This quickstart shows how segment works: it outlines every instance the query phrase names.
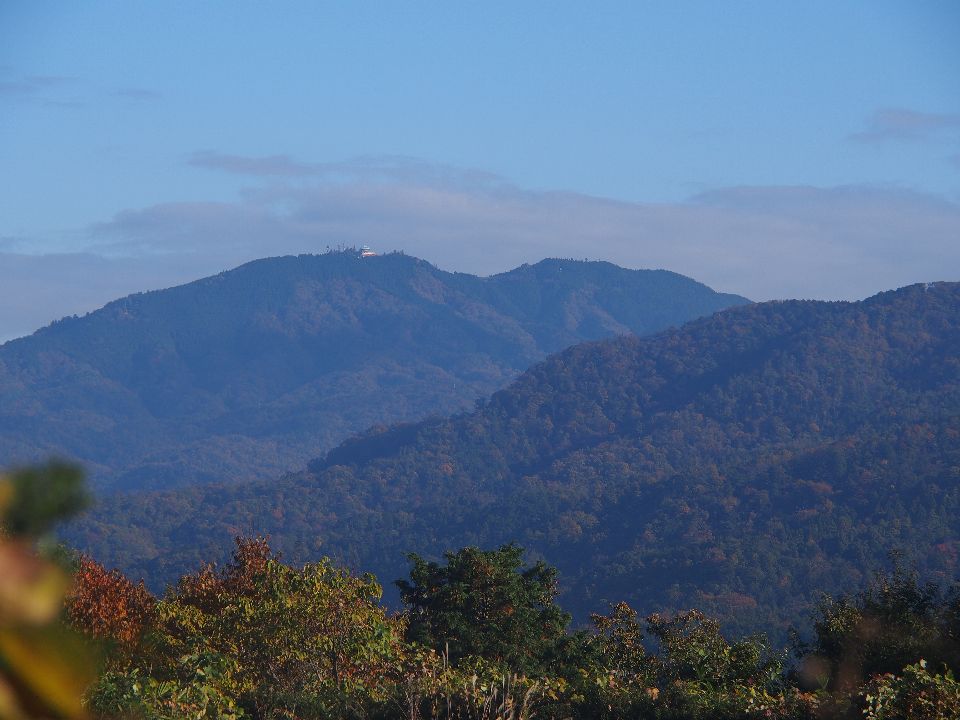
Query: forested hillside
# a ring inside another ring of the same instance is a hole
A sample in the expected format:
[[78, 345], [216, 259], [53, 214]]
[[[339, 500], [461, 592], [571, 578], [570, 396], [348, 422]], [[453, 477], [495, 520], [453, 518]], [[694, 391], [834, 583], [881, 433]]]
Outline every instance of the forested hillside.
[[369, 426], [453, 412], [502, 387], [528, 366], [573, 343], [625, 333], [651, 333], [747, 300], [717, 293], [687, 278], [664, 271], [630, 271], [605, 263], [549, 260], [489, 278], [440, 271], [424, 261], [398, 254], [361, 259], [354, 251], [262, 260], [185, 286], [126, 297], [84, 317], [66, 319], [25, 338], [0, 345], [0, 467], [56, 456], [82, 461], [99, 488], [158, 488], [202, 482], [271, 477], [295, 468]]
[[465, 547], [436, 562], [411, 555], [408, 578], [398, 582], [403, 609], [396, 614], [381, 604], [381, 587], [371, 574], [351, 572], [324, 558], [296, 567], [283, 561], [264, 538], [238, 538], [231, 560], [219, 567], [202, 563], [159, 596], [89, 557], [49, 543], [49, 529], [87, 504], [81, 471], [70, 465], [52, 463], [0, 477], [0, 555], [4, 562], [3, 621], [0, 625], [0, 681], [9, 690], [0, 700], [2, 717], [59, 717], [72, 720], [131, 718], [363, 718], [367, 720], [431, 719], [702, 720], [956, 720], [960, 712], [960, 582], [923, 583], [905, 566], [874, 574], [861, 591], [821, 600], [804, 629], [809, 641], [790, 644], [793, 658], [758, 634], [735, 638], [697, 608], [667, 616], [617, 602], [577, 629], [558, 601], [558, 571], [543, 561], [526, 562], [523, 548], [511, 543], [492, 550]]
[[733, 309], [650, 338], [625, 337], [577, 346], [534, 367], [469, 415], [378, 431], [345, 443], [303, 472], [277, 482], [120, 498], [107, 502], [71, 536], [97, 557], [157, 583], [228, 547], [233, 533], [267, 532], [291, 560], [326, 554], [387, 579], [402, 576], [406, 550], [434, 555], [451, 548], [516, 541], [556, 562], [564, 579], [563, 603], [580, 617], [616, 598], [653, 610], [697, 606], [742, 628], [781, 631], [807, 612], [814, 588], [826, 591], [863, 585], [865, 572], [885, 564], [889, 551], [904, 550], [920, 569], [935, 576], [955, 571], [960, 542], [960, 284], [935, 284], [887, 292], [859, 303], [775, 302]]

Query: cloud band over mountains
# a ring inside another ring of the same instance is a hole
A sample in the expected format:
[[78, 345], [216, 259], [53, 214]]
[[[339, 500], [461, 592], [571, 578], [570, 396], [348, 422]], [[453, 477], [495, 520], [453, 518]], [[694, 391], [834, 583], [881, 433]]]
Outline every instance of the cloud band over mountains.
[[[960, 272], [960, 205], [947, 199], [893, 187], [734, 187], [707, 192], [680, 203], [632, 203], [570, 193], [520, 189], [490, 174], [435, 165], [405, 158], [368, 158], [346, 163], [310, 164], [285, 156], [253, 158], [206, 152], [191, 156], [190, 165], [249, 177], [253, 184], [234, 202], [178, 202], [126, 210], [90, 229], [87, 254], [32, 256], [0, 253], [0, 282], [12, 290], [8, 297], [30, 298], [30, 302], [0, 302], [0, 340], [29, 332], [62, 315], [88, 311], [124, 293], [169, 286], [207, 275], [259, 257], [323, 251], [329, 247], [370, 245], [380, 251], [402, 250], [446, 269], [487, 275], [548, 257], [599, 258], [632, 268], [666, 268], [692, 277], [720, 290], [739, 293], [757, 300], [784, 298], [854, 299], [913, 282], [958, 279]], [[30, 262], [30, 274], [17, 270]]]

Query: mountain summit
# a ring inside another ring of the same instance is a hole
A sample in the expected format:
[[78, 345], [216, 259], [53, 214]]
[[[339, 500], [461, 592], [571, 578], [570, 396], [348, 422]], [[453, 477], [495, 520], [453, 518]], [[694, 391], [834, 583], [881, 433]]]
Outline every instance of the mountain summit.
[[573, 343], [628, 333], [648, 334], [747, 300], [718, 293], [688, 278], [667, 271], [626, 270], [607, 263], [548, 260], [488, 278], [441, 271], [422, 260], [400, 254], [361, 258], [356, 251], [262, 259], [214, 276], [171, 289], [128, 296], [83, 317], [65, 319], [24, 338], [0, 345], [0, 466], [60, 455], [84, 462], [99, 487], [119, 489], [158, 488], [207, 481], [273, 477], [324, 452], [352, 434], [371, 426], [460, 410], [507, 383], [530, 365]]

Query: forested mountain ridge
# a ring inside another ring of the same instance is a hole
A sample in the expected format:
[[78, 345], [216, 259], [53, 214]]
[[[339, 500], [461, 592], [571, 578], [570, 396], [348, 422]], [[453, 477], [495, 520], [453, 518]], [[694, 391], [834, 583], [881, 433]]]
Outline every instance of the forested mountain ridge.
[[431, 555], [472, 543], [487, 547], [515, 540], [559, 566], [565, 606], [581, 617], [612, 599], [655, 610], [699, 606], [741, 629], [782, 632], [807, 614], [815, 591], [856, 587], [895, 550], [906, 551], [918, 568], [933, 577], [954, 578], [960, 543], [960, 283], [910, 286], [856, 303], [789, 301], [738, 307], [646, 339], [629, 336], [576, 346], [539, 364], [470, 413], [366, 434], [339, 446], [304, 472], [281, 480], [112, 499], [72, 531], [71, 539], [100, 559], [157, 582], [227, 550], [232, 533], [267, 532], [292, 561], [326, 554], [386, 579], [403, 576], [406, 550]]
[[205, 481], [269, 478], [299, 466], [354, 433], [371, 426], [455, 411], [503, 386], [531, 364], [573, 343], [625, 333], [651, 333], [747, 300], [719, 293], [673, 272], [624, 270], [608, 263], [548, 260], [488, 278], [441, 271], [424, 261], [398, 254], [360, 259], [355, 251], [265, 259], [176, 288], [128, 296], [82, 318], [69, 318], [0, 347], [0, 467], [57, 455], [83, 462], [100, 488], [159, 488]]

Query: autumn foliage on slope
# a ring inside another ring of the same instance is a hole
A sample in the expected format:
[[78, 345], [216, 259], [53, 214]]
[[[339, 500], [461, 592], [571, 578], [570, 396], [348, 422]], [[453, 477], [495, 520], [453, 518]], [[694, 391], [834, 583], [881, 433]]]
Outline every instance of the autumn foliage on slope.
[[[890, 720], [894, 718], [952, 719], [960, 709], [960, 685], [956, 681], [960, 596], [921, 584], [904, 570], [881, 575], [860, 595], [824, 600], [807, 645], [799, 645], [796, 666], [757, 635], [728, 640], [717, 621], [694, 609], [667, 616], [654, 613], [644, 620], [625, 602], [592, 617], [592, 630], [572, 630], [556, 601], [555, 570], [542, 563], [525, 566], [520, 548], [511, 544], [495, 550], [468, 548], [446, 554], [446, 563], [429, 563], [413, 556], [410, 579], [401, 583], [408, 609], [391, 617], [379, 603], [380, 588], [371, 576], [355, 577], [325, 561], [295, 569], [281, 562], [264, 539], [239, 539], [231, 562], [219, 570], [208, 565], [185, 577], [161, 599], [145, 603], [143, 589], [85, 561], [86, 575], [68, 601], [68, 618], [92, 639], [109, 637], [106, 670], [87, 691], [85, 704], [95, 717], [350, 718], [465, 720], [548, 718], [580, 720], [771, 718], [782, 720]], [[77, 612], [77, 598], [89, 596], [96, 608], [140, 608], [140, 623], [114, 623], [95, 612]]]

